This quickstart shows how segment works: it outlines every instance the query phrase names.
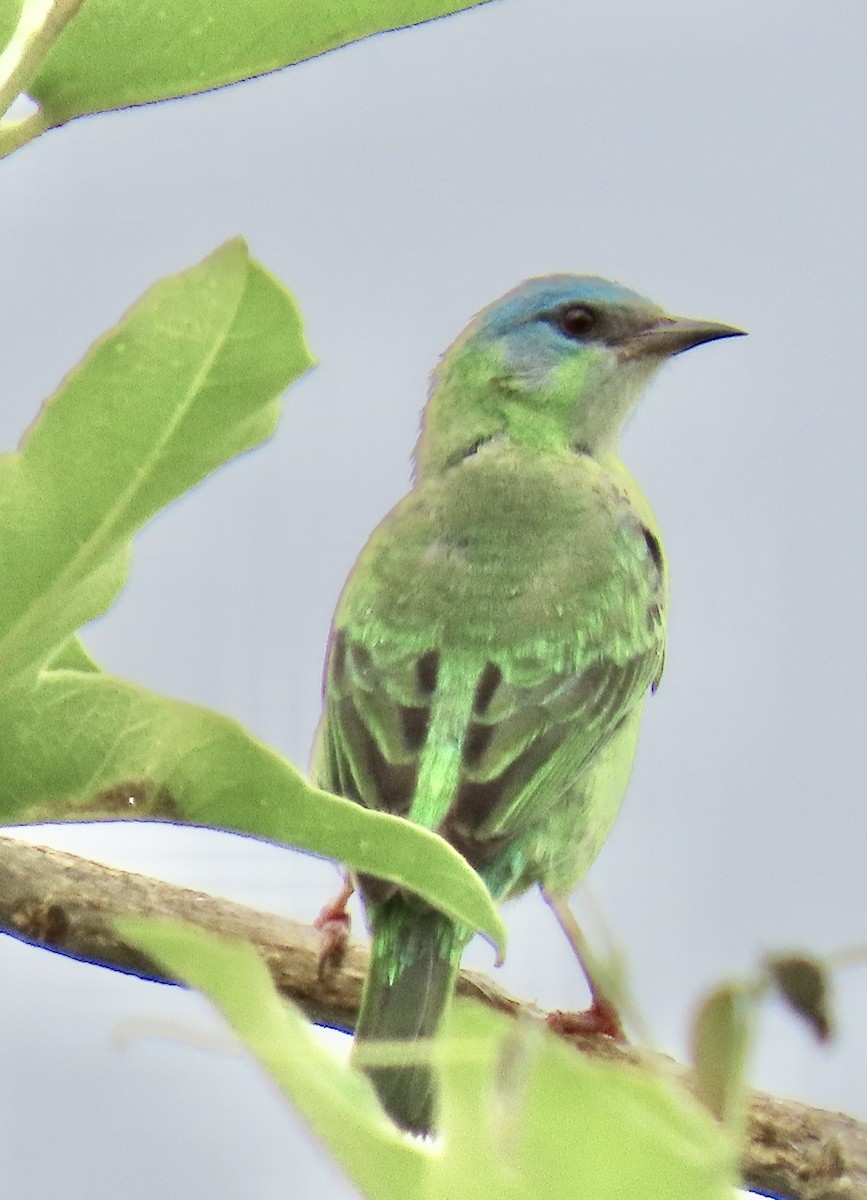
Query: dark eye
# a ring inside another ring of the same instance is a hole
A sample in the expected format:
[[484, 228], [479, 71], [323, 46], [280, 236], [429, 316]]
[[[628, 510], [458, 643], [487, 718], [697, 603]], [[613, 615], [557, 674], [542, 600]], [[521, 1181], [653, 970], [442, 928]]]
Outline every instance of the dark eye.
[[596, 314], [589, 308], [583, 305], [577, 304], [563, 309], [557, 314], [557, 323], [562, 332], [568, 337], [574, 339], [583, 339], [596, 328], [597, 320]]

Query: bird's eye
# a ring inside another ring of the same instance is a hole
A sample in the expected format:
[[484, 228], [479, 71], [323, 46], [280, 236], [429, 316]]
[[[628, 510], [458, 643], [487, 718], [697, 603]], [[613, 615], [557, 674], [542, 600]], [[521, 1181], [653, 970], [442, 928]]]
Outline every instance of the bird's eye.
[[577, 304], [563, 309], [557, 314], [557, 323], [562, 332], [568, 337], [574, 339], [580, 339], [585, 337], [595, 328], [597, 321], [596, 314], [589, 308], [583, 305]]

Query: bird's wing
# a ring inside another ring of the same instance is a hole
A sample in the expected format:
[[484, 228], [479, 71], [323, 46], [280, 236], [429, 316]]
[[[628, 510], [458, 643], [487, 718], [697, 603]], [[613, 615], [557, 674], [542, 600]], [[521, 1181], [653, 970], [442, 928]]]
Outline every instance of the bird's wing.
[[[411, 817], [421, 804], [430, 811], [430, 794], [419, 794], [418, 781], [423, 767], [428, 778], [447, 777], [445, 790], [432, 806], [441, 818], [423, 822], [436, 828], [480, 870], [507, 840], [515, 838], [555, 805], [650, 687], [662, 661], [663, 638], [661, 629], [644, 651], [623, 662], [600, 658], [579, 674], [562, 672], [528, 683], [526, 661], [521, 682], [512, 682], [501, 668], [489, 661], [474, 676], [471, 712], [457, 715], [464, 731], [461, 745], [427, 737], [438, 708], [452, 706], [452, 695], [437, 688], [428, 691], [418, 683], [432, 667], [427, 654], [375, 665], [366, 650], [342, 632], [335, 634], [328, 675], [328, 704], [321, 736], [318, 777], [322, 785], [371, 808]], [[458, 751], [458, 771], [443, 759]]]
[[425, 667], [430, 655], [389, 656], [388, 663], [376, 662], [362, 643], [352, 638], [345, 629], [332, 632], [325, 672], [325, 707], [314, 759], [313, 773], [319, 784], [368, 807], [408, 816], [416, 781], [420, 752], [426, 736], [432, 694], [424, 690]]
[[326, 671], [325, 711], [319, 737], [317, 782], [371, 808], [394, 812], [440, 831], [479, 869], [507, 841], [543, 819], [658, 679], [663, 657], [665, 593], [661, 550], [643, 517], [613, 485], [594, 484], [602, 469], [578, 463], [568, 469], [590, 482], [569, 492], [558, 477], [513, 475], [499, 468], [481, 504], [478, 490], [461, 495], [458, 479], [406, 498], [374, 535], [350, 580], [338, 610]]
[[[648, 611], [654, 626], [638, 651], [622, 661], [597, 657], [581, 670], [552, 670], [546, 653], [532, 665], [525, 656], [517, 665], [511, 659], [464, 661], [457, 665], [464, 685], [458, 689], [446, 679], [437, 651], [373, 654], [344, 630], [334, 633], [326, 676], [326, 713], [320, 737], [319, 783], [368, 807], [418, 819], [439, 830], [480, 870], [506, 841], [543, 819], [658, 678], [664, 649], [664, 629], [658, 609]], [[443, 714], [455, 735], [451, 737], [428, 736]], [[457, 690], [469, 696], [469, 704], [454, 700]], [[432, 798], [430, 780], [441, 782]], [[422, 772], [429, 786], [418, 789]]]
[[488, 706], [474, 713], [465, 744], [463, 773], [457, 796], [444, 821], [443, 833], [479, 867], [496, 854], [502, 843], [518, 837], [530, 826], [543, 823], [551, 809], [562, 801], [586, 767], [642, 699], [658, 674], [663, 650], [663, 632], [660, 627], [658, 638], [624, 662], [605, 657], [594, 661], [577, 674], [549, 675], [537, 684], [510, 682], [503, 671]]

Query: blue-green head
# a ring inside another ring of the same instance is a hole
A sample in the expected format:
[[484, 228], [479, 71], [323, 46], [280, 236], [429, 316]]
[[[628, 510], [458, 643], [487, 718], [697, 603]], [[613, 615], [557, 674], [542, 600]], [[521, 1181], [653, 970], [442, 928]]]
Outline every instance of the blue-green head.
[[666, 358], [704, 342], [739, 335], [743, 331], [713, 322], [673, 317], [646, 298], [618, 284], [597, 277], [554, 275], [528, 280], [480, 312], [446, 352], [434, 375], [416, 455], [420, 472], [441, 471], [495, 438], [508, 438], [543, 452], [577, 447], [594, 454], [611, 451], [644, 386]]

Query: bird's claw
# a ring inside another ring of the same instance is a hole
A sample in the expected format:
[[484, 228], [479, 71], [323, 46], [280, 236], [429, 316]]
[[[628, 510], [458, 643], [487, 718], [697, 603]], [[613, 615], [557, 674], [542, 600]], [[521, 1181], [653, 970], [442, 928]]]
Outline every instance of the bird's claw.
[[605, 1036], [624, 1044], [627, 1040], [618, 1011], [610, 1001], [598, 996], [593, 999], [589, 1008], [580, 1012], [555, 1011], [547, 1015], [546, 1022], [549, 1029], [561, 1036], [579, 1035], [584, 1037]]
[[321, 980], [332, 971], [339, 969], [342, 964], [348, 943], [351, 929], [351, 918], [345, 907], [354, 890], [353, 886], [347, 879], [340, 893], [333, 899], [324, 905], [313, 924], [320, 934], [320, 946], [318, 966], [318, 976]]

